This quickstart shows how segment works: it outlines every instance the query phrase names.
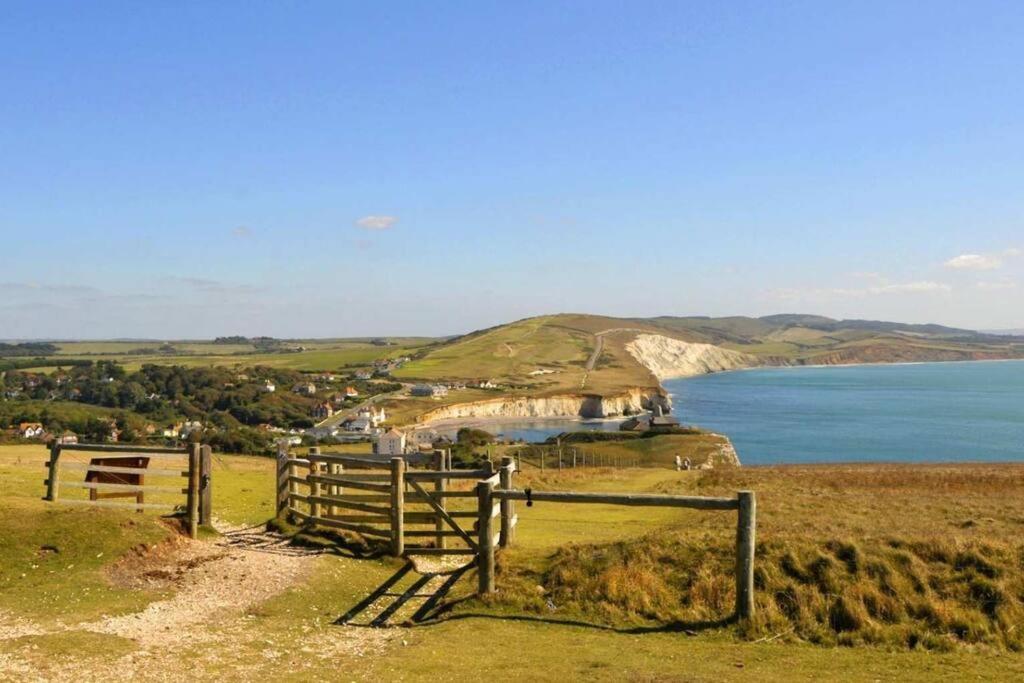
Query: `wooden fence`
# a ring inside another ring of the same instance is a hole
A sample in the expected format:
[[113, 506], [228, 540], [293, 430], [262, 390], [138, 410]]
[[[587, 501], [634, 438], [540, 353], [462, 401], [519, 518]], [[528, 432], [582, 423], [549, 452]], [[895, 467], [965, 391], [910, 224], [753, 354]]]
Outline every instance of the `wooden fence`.
[[[479, 470], [452, 469], [449, 454], [444, 451], [400, 457], [366, 457], [321, 453], [318, 448], [311, 448], [304, 458], [291, 457], [283, 448], [278, 455], [275, 498], [278, 514], [287, 514], [301, 522], [349, 531], [386, 541], [392, 555], [478, 555], [479, 543], [472, 522], [480, 517], [476, 505], [477, 494], [470, 484], [482, 480], [511, 489], [514, 465], [509, 458], [498, 473], [488, 461]], [[510, 515], [502, 521], [502, 528], [509, 530], [515, 525]]]
[[[434, 452], [429, 469], [413, 469], [403, 456], [388, 459], [322, 454], [314, 447], [306, 458], [293, 458], [284, 450], [279, 453], [276, 497], [278, 514], [288, 514], [303, 522], [347, 530], [388, 541], [393, 555], [432, 554], [473, 554], [478, 570], [478, 589], [481, 594], [495, 592], [496, 550], [513, 545], [518, 521], [516, 502], [588, 503], [633, 506], [651, 506], [737, 512], [735, 577], [736, 585], [735, 617], [746, 620], [754, 613], [753, 578], [756, 514], [756, 499], [753, 491], [739, 491], [735, 497], [700, 497], [667, 495], [548, 492], [515, 489], [513, 480], [518, 468], [515, 457], [504, 457], [496, 472], [491, 462], [476, 470], [452, 470], [446, 452]], [[469, 529], [464, 525], [467, 520], [476, 521]], [[473, 488], [464, 486], [475, 481]]]
[[[212, 452], [209, 445], [191, 444], [185, 448], [160, 448], [104, 444], [55, 444], [50, 448], [50, 458], [46, 464], [48, 476], [44, 483], [47, 488], [45, 499], [52, 502], [110, 508], [175, 511], [184, 508], [190, 535], [196, 538], [199, 524], [209, 524], [211, 519], [212, 489], [211, 470]], [[182, 505], [171, 502], [146, 502], [145, 493], [185, 495]], [[63, 489], [85, 489], [90, 494], [86, 500], [62, 495]], [[69, 452], [92, 454], [88, 462], [72, 461], [62, 455]], [[68, 472], [84, 473], [83, 477], [68, 478]], [[133, 502], [116, 501], [111, 498], [135, 498]], [[146, 477], [159, 479], [165, 483], [147, 482]], [[149, 467], [152, 460], [159, 461], [161, 467]]]

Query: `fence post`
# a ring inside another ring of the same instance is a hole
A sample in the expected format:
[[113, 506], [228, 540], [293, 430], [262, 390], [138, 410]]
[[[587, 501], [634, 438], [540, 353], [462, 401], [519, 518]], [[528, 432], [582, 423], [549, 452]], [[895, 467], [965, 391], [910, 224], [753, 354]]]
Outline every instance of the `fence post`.
[[738, 501], [738, 519], [736, 541], [736, 617], [741, 620], [749, 619], [754, 613], [754, 592], [753, 569], [755, 548], [756, 504], [755, 493], [751, 491], [741, 491], [737, 493]]
[[210, 525], [212, 518], [212, 447], [209, 445], [202, 445], [200, 453], [200, 488], [201, 494], [199, 508], [199, 523], [203, 525]]
[[478, 502], [478, 593], [483, 594], [495, 592], [495, 553], [492, 530], [493, 482], [487, 481], [479, 481], [476, 487]]
[[288, 510], [289, 504], [289, 495], [290, 487], [289, 482], [290, 466], [288, 462], [289, 457], [287, 444], [279, 443], [277, 452], [276, 463], [275, 516], [279, 516]]
[[[501, 520], [499, 544], [503, 549], [511, 546], [514, 539], [514, 527], [512, 523], [514, 512], [514, 502], [503, 497], [500, 502], [501, 514]], [[501, 461], [500, 478], [500, 488], [507, 491], [513, 489], [513, 475], [515, 468], [515, 460], [511, 457], [503, 457]]]
[[[435, 528], [438, 533], [435, 539], [435, 547], [440, 548], [446, 548], [447, 544], [447, 538], [443, 533], [446, 525], [440, 515], [435, 515]], [[436, 450], [434, 453], [434, 468], [438, 471], [446, 471], [446, 453], [442, 450]], [[447, 490], [447, 480], [440, 478], [435, 480], [434, 487], [435, 492], [442, 494]], [[446, 509], [446, 497], [438, 494], [436, 502], [441, 509]]]
[[46, 500], [51, 501], [57, 501], [59, 496], [59, 459], [61, 451], [61, 447], [56, 437], [50, 449], [50, 454]]
[[577, 466], [577, 449], [573, 447], [572, 454], [572, 467], [574, 470]]
[[399, 557], [404, 554], [404, 512], [405, 462], [402, 457], [392, 457], [391, 462], [391, 528], [392, 556]]
[[[309, 504], [311, 518], [316, 518], [321, 516], [321, 504], [312, 499], [321, 495], [321, 483], [314, 481], [310, 481]], [[313, 460], [312, 456], [319, 455], [320, 449], [317, 447], [310, 447], [309, 452], [310, 459], [309, 466], [310, 479], [321, 474], [322, 463]]]
[[[340, 477], [344, 475], [344, 465], [340, 463], [334, 463], [330, 465], [330, 471], [333, 476]], [[330, 495], [335, 497], [339, 497], [343, 495], [343, 487], [338, 484], [334, 484], [329, 487]], [[333, 516], [339, 514], [338, 506], [332, 505], [329, 508], [329, 515]]]
[[188, 526], [190, 538], [196, 539], [198, 534], [200, 487], [200, 458], [201, 446], [197, 443], [190, 443], [189, 448], [189, 466], [188, 507]]

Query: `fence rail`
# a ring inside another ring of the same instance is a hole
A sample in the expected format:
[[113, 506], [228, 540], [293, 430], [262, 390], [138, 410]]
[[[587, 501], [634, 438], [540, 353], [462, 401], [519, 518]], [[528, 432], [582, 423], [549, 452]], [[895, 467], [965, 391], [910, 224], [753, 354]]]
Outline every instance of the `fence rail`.
[[[159, 448], [129, 445], [99, 444], [65, 444], [53, 443], [46, 465], [48, 475], [43, 483], [46, 487], [45, 500], [57, 503], [112, 508], [173, 511], [184, 507], [190, 535], [196, 538], [199, 524], [209, 524], [211, 517], [212, 491], [211, 473], [212, 465], [212, 451], [209, 445], [192, 444], [185, 448]], [[155, 493], [185, 495], [184, 504], [145, 502], [145, 493]], [[184, 468], [149, 468], [149, 462], [154, 460], [183, 459], [188, 463]], [[146, 483], [146, 476], [156, 477], [187, 478], [186, 486]], [[69, 498], [61, 495], [63, 490], [72, 488], [88, 490], [89, 499]], [[69, 461], [61, 455], [76, 452], [94, 455], [88, 463]], [[84, 472], [84, 480], [66, 478], [68, 472]], [[109, 498], [135, 498], [134, 502], [113, 501]]]
[[[736, 590], [735, 616], [746, 620], [754, 613], [753, 572], [756, 514], [755, 493], [741, 490], [735, 497], [714, 497], [545, 491], [514, 488], [514, 478], [520, 464], [515, 456], [504, 457], [497, 469], [489, 462], [477, 470], [451, 470], [450, 456], [445, 451], [435, 451], [431, 469], [413, 470], [401, 456], [387, 461], [323, 454], [313, 447], [306, 458], [293, 458], [283, 449], [278, 456], [277, 506], [279, 514], [290, 514], [300, 521], [354, 532], [387, 540], [393, 555], [473, 555], [477, 564], [479, 593], [494, 593], [496, 550], [513, 545], [519, 520], [516, 507], [519, 501], [536, 502], [682, 508], [710, 511], [737, 511], [735, 580]], [[452, 489], [448, 486], [476, 480], [473, 489]], [[470, 497], [476, 504], [459, 508], [458, 503]], [[475, 520], [475, 528], [462, 526], [462, 520]], [[308, 487], [308, 493], [300, 493], [299, 486]]]

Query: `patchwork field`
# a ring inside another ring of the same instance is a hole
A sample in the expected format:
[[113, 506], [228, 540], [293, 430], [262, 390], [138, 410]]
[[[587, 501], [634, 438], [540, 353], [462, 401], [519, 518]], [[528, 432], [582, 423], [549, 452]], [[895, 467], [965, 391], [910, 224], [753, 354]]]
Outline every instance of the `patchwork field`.
[[26, 680], [193, 679], [354, 680], [478, 680], [482, 676], [501, 678], [620, 680], [921, 680], [952, 679], [1013, 680], [1024, 676], [1024, 655], [1020, 654], [1024, 504], [1024, 466], [859, 466], [748, 468], [679, 473], [666, 469], [521, 472], [519, 484], [543, 489], [727, 494], [748, 487], [759, 495], [757, 620], [747, 627], [716, 624], [732, 601], [728, 564], [735, 521], [731, 514], [549, 504], [521, 505], [517, 546], [499, 556], [498, 595], [485, 601], [473, 598], [474, 572], [465, 574], [430, 620], [408, 624], [411, 607], [392, 616], [393, 629], [334, 624], [403, 566], [399, 561], [292, 547], [264, 536], [273, 475], [270, 459], [215, 456], [214, 509], [220, 534], [209, 532], [197, 543], [180, 539], [172, 524], [152, 515], [58, 507], [41, 501], [44, 448], [0, 447], [0, 678]]

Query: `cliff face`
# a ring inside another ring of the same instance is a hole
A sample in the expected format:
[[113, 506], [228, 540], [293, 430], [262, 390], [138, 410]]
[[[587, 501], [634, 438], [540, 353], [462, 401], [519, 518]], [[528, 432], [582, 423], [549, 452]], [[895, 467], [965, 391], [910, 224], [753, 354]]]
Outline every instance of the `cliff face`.
[[709, 344], [685, 342], [660, 335], [642, 334], [626, 345], [627, 351], [640, 363], [646, 367], [660, 380], [684, 377], [753, 366], [762, 364], [758, 359], [748, 355]]
[[558, 417], [573, 417], [596, 418], [619, 416], [653, 408], [656, 404], [667, 410], [671, 408], [667, 397], [655, 391], [636, 388], [617, 396], [581, 395], [562, 395], [547, 397], [517, 397], [511, 396], [497, 399], [456, 404], [442, 407], [429, 411], [418, 418], [419, 422], [447, 419], [494, 417], [526, 417], [535, 418]]

